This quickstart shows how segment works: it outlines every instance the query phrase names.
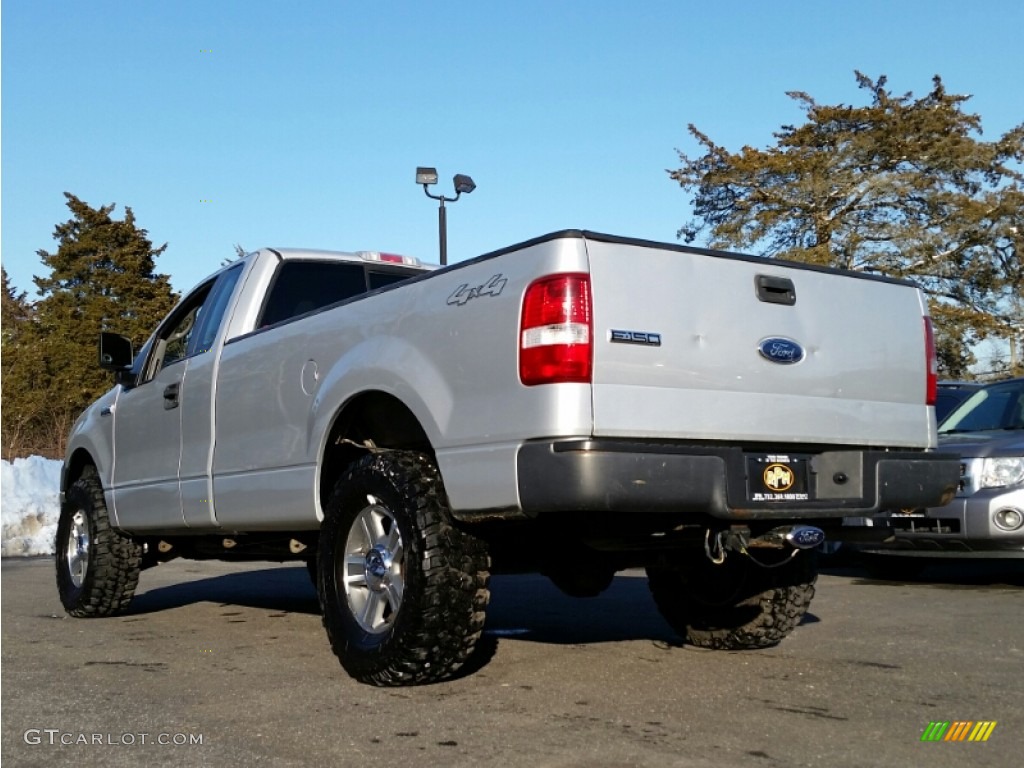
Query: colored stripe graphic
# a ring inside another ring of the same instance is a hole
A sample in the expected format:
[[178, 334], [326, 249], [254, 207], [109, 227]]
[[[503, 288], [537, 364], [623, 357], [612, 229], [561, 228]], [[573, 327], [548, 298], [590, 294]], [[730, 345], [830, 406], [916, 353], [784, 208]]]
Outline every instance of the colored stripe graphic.
[[976, 726], [969, 736], [969, 741], [987, 741], [991, 735], [997, 723], [996, 721], [980, 721]]
[[970, 741], [981, 742], [989, 740], [998, 721], [930, 721], [921, 736], [921, 741], [930, 742], [946, 741], [957, 742]]
[[966, 737], [973, 723], [972, 721], [954, 721], [946, 735], [944, 741], [963, 741]]

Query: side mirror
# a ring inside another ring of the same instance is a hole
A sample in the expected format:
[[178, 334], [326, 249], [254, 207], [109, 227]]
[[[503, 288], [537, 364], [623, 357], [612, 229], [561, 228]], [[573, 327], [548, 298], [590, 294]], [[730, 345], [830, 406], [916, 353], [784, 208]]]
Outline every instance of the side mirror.
[[101, 332], [99, 343], [99, 365], [102, 369], [115, 372], [126, 371], [132, 367], [134, 360], [131, 341], [126, 337], [113, 333]]

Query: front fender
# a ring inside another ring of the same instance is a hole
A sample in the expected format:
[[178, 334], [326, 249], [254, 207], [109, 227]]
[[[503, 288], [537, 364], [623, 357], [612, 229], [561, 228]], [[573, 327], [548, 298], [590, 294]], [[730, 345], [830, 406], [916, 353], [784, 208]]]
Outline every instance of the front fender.
[[108, 507], [111, 512], [111, 522], [116, 525], [111, 489], [114, 464], [114, 412], [121, 388], [118, 384], [83, 411], [73, 426], [69, 436], [61, 473], [61, 501], [68, 488], [80, 475], [85, 465], [91, 465], [95, 468], [104, 491]]

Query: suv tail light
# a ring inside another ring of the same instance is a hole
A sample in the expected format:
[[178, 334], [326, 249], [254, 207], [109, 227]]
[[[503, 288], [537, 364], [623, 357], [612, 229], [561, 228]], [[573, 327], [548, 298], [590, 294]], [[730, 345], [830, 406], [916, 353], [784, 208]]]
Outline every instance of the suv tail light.
[[935, 348], [933, 327], [930, 317], [924, 316], [924, 326], [926, 350], [926, 404], [930, 406], [934, 406], [937, 400], [937, 391], [938, 369], [936, 352]]
[[565, 382], [589, 383], [591, 379], [593, 331], [589, 275], [584, 274], [561, 274], [538, 279], [527, 288], [524, 298], [520, 328], [519, 361], [520, 378], [523, 384], [530, 385]]

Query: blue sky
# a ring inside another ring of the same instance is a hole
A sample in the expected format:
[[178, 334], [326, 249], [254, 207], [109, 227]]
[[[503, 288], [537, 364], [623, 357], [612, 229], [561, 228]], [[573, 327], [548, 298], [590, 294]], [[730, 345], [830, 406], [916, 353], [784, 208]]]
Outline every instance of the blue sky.
[[266, 245], [390, 251], [437, 260], [437, 208], [413, 182], [416, 165], [437, 166], [446, 193], [456, 172], [472, 175], [479, 188], [449, 208], [449, 259], [454, 262], [557, 229], [576, 227], [667, 242], [689, 217], [689, 197], [664, 172], [677, 165], [676, 148], [696, 153], [685, 126], [691, 122], [728, 149], [769, 145], [778, 126], [803, 119], [785, 91], [804, 90], [823, 103], [865, 103], [852, 71], [888, 75], [891, 90], [923, 95], [939, 73], [950, 92], [973, 94], [967, 108], [981, 115], [988, 139], [1024, 120], [1023, 4], [1012, 0], [720, 1], [714, 4], [655, 0], [495, 1], [311, 0], [289, 3], [264, 0], [3, 0], [2, 18], [2, 261], [16, 287], [35, 293], [30, 277], [43, 271], [35, 251], [54, 249], [53, 227], [69, 217], [62, 192], [70, 191], [92, 205], [130, 205], [155, 244], [169, 244], [157, 267], [184, 291], [232, 255], [235, 242], [250, 250]]

